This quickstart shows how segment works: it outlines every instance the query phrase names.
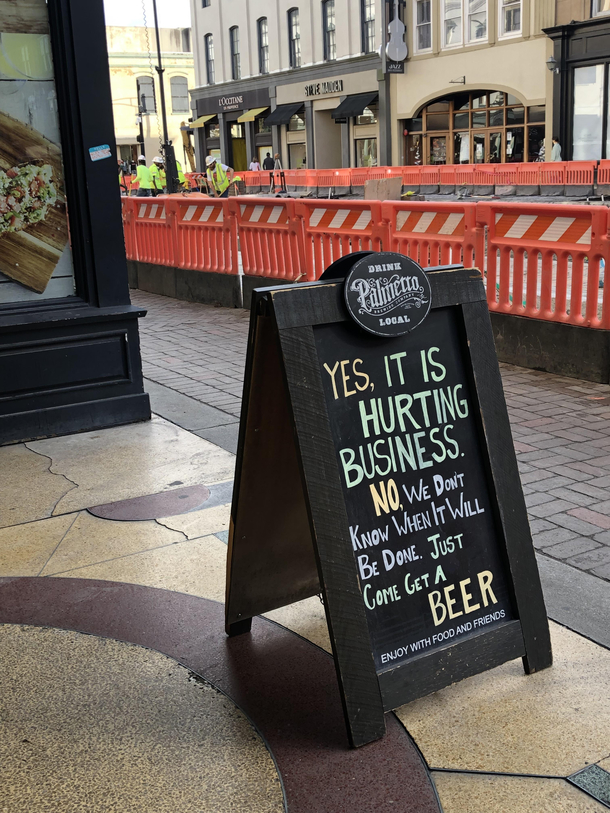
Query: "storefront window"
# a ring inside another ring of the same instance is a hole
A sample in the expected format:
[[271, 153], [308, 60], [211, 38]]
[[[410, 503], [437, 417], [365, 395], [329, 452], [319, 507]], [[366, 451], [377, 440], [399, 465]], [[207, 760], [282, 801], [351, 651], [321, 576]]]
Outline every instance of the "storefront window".
[[[75, 292], [72, 259], [70, 251], [63, 168], [54, 75], [48, 26], [48, 14], [46, 0], [31, 0], [25, 7], [21, 18], [20, 3], [0, 3], [0, 24], [2, 88], [0, 94], [0, 242], [0, 304], [73, 296]], [[110, 148], [105, 145], [89, 152], [93, 161], [111, 158]], [[33, 17], [36, 23], [34, 30], [46, 33], [31, 33]]]
[[574, 102], [573, 125], [573, 160], [594, 160], [602, 157], [602, 128], [604, 81], [604, 65], [599, 64], [574, 69]]
[[421, 133], [407, 136], [407, 164], [417, 166], [423, 164], [422, 143], [422, 138]]
[[288, 125], [288, 131], [298, 131], [305, 130], [305, 114], [303, 112], [293, 115], [291, 118]]
[[267, 125], [264, 118], [259, 118], [255, 120], [255, 130], [256, 134], [266, 134], [271, 133], [271, 126]]
[[231, 139], [239, 139], [244, 138], [243, 124], [239, 123], [231, 125], [230, 129]]
[[377, 166], [377, 138], [370, 138], [368, 139], [356, 139], [355, 143], [356, 149], [356, 167], [370, 167]]
[[[538, 160], [544, 136], [545, 107], [541, 105], [526, 108], [515, 96], [498, 91], [481, 91], [470, 93], [459, 93], [452, 97], [432, 102], [423, 109], [420, 117], [405, 122], [405, 129], [410, 133], [415, 130], [422, 130], [426, 137], [421, 143], [427, 145], [423, 158], [424, 162], [434, 164], [451, 163], [455, 164], [517, 162]], [[408, 140], [406, 160], [410, 164], [414, 164], [414, 143]], [[528, 133], [524, 132], [527, 124]]]
[[209, 139], [220, 138], [220, 131], [219, 124], [220, 123], [216, 122], [205, 125], [206, 138]]
[[371, 105], [370, 107], [366, 107], [363, 111], [361, 115], [356, 117], [356, 125], [365, 125], [376, 124], [378, 121], [378, 105]]
[[301, 169], [306, 168], [306, 143], [289, 144], [289, 168], [294, 169]]

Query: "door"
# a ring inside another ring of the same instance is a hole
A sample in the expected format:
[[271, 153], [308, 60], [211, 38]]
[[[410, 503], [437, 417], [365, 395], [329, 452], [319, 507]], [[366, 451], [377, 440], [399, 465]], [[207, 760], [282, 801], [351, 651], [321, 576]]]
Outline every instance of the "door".
[[503, 131], [489, 131], [475, 131], [473, 134], [473, 163], [477, 164], [482, 163], [503, 163]]

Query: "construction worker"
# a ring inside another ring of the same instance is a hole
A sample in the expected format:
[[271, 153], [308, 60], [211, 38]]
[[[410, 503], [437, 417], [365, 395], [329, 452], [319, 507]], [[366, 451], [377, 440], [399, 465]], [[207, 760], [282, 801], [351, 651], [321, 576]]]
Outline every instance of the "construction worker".
[[233, 169], [217, 160], [213, 155], [206, 156], [206, 172], [209, 189], [215, 197], [228, 197], [229, 188], [233, 179], [234, 172]]
[[142, 197], [146, 197], [153, 196], [153, 183], [151, 171], [146, 165], [146, 160], [144, 155], [140, 155], [138, 158], [137, 174], [135, 179], [139, 185], [137, 196]]
[[154, 195], [165, 194], [166, 190], [166, 173], [164, 168], [163, 159], [159, 156], [155, 156], [153, 163], [150, 168], [153, 183]]
[[178, 175], [178, 179], [180, 184], [184, 190], [188, 191], [191, 188], [183, 172], [180, 162], [176, 158], [176, 166]]

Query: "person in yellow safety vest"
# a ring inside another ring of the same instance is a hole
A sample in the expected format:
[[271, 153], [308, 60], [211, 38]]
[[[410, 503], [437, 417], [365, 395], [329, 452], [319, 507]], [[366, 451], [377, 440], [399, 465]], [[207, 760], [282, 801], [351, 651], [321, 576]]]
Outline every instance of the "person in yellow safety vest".
[[180, 162], [176, 158], [176, 166], [178, 175], [178, 179], [183, 188], [186, 190], [190, 188], [186, 178], [183, 172]]
[[208, 155], [206, 158], [206, 173], [209, 187], [215, 197], [228, 197], [228, 191], [232, 181], [234, 173], [233, 169], [217, 160], [214, 156]]
[[157, 156], [153, 159], [153, 163], [150, 168], [152, 178], [154, 187], [154, 195], [164, 194], [166, 191], [166, 173], [164, 167], [162, 157]]
[[143, 197], [153, 196], [153, 182], [150, 169], [146, 165], [146, 160], [144, 155], [140, 155], [138, 158], [137, 174], [135, 178], [139, 185], [138, 191], [136, 196]]

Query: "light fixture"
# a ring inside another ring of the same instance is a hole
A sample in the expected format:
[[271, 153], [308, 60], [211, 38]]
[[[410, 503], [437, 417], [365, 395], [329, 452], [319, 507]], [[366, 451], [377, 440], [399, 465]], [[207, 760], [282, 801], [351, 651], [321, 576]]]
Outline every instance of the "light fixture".
[[547, 60], [546, 63], [548, 70], [555, 74], [559, 74], [560, 70], [557, 60], [551, 55]]

